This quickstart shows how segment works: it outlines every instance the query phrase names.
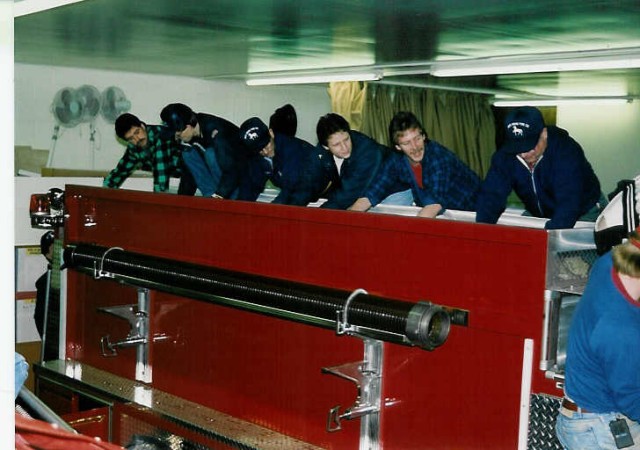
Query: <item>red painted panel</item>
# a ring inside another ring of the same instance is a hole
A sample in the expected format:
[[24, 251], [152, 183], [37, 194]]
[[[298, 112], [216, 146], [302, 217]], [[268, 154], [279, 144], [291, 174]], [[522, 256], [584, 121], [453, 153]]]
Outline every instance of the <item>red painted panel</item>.
[[[453, 327], [448, 343], [433, 352], [386, 343], [383, 393], [389, 404], [382, 412], [381, 436], [387, 448], [516, 448], [523, 346], [525, 337], [536, 342], [535, 367], [542, 325], [547, 233], [537, 230], [395, 216], [314, 209], [70, 186], [66, 187], [66, 200], [70, 215], [66, 229], [66, 243], [85, 242], [254, 274], [349, 290], [364, 288], [373, 294], [414, 302], [424, 300], [469, 311], [469, 328]], [[321, 368], [361, 360], [363, 347], [357, 338], [335, 336], [335, 332], [156, 292], [153, 296], [153, 331], [170, 334], [172, 341], [153, 344], [153, 386], [323, 447], [339, 449], [356, 448], [360, 421], [345, 422], [343, 431], [328, 434], [324, 429], [327, 411], [338, 403], [348, 408], [355, 398], [355, 388], [343, 379], [321, 374]], [[96, 306], [136, 303], [135, 290], [77, 274], [70, 276], [69, 356], [131, 378], [135, 351], [131, 348], [110, 359], [99, 356], [99, 335], [107, 331], [126, 334], [126, 322], [95, 313]], [[551, 385], [534, 366], [534, 387]]]

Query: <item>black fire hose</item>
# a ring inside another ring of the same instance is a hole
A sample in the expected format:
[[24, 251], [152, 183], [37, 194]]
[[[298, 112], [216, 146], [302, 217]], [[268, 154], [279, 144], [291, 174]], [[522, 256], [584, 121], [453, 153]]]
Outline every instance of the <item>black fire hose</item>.
[[263, 313], [269, 315], [328, 328], [336, 328], [339, 334], [354, 334], [407, 345], [414, 345], [429, 350], [437, 348], [447, 340], [451, 323], [451, 314], [445, 308], [426, 302], [412, 303], [370, 295], [361, 289], [352, 292], [308, 285], [188, 263], [131, 252], [115, 247], [110, 248], [86, 244], [70, 245], [64, 251], [64, 261], [67, 268], [90, 274], [97, 278], [110, 278], [133, 286], [147, 288]]

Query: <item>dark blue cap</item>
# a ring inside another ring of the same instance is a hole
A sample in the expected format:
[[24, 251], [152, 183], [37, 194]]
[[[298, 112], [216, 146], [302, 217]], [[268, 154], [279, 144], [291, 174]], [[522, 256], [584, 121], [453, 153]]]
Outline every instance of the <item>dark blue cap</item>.
[[253, 117], [247, 120], [240, 126], [240, 137], [248, 150], [255, 153], [258, 153], [266, 147], [269, 143], [271, 138], [268, 127], [262, 120], [257, 117]]
[[531, 150], [537, 145], [541, 133], [545, 126], [542, 115], [538, 109], [534, 107], [527, 106], [518, 108], [508, 114], [505, 119], [505, 143], [499, 150], [506, 153], [515, 155], [527, 152]]
[[181, 103], [174, 103], [168, 105], [163, 108], [160, 115], [163, 122], [169, 131], [173, 133], [182, 131], [191, 123], [194, 116], [194, 112], [188, 106]]

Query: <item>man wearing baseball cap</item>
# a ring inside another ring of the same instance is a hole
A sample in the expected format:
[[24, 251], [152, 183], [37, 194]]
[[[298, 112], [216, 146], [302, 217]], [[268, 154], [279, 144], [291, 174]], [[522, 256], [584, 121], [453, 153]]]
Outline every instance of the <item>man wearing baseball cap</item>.
[[578, 220], [594, 221], [607, 202], [602, 194], [599, 181], [579, 144], [569, 136], [568, 132], [555, 126], [546, 126], [539, 110], [533, 107], [521, 107], [508, 114], [504, 122], [505, 132], [505, 143], [493, 156], [488, 173], [482, 184], [478, 198], [476, 221], [483, 223], [496, 223], [506, 206], [508, 196], [513, 189], [523, 203], [526, 210], [532, 216], [551, 219], [544, 224], [546, 229], [572, 228]]
[[224, 118], [204, 113], [196, 113], [187, 105], [180, 103], [171, 103], [162, 109], [160, 116], [171, 137], [183, 145], [182, 158], [192, 175], [198, 188], [203, 196], [208, 197], [230, 199], [236, 199], [242, 174], [246, 167], [246, 158], [243, 145], [238, 135], [239, 130], [237, 126]]
[[307, 203], [301, 189], [304, 162], [307, 154], [313, 152], [313, 146], [309, 143], [298, 138], [292, 137], [280, 132], [275, 132], [256, 116], [248, 119], [241, 125], [239, 135], [249, 155], [248, 169], [245, 177], [241, 183], [240, 192], [238, 199], [243, 200], [254, 201], [264, 189], [266, 183], [269, 179], [281, 191], [271, 203], [305, 206]]

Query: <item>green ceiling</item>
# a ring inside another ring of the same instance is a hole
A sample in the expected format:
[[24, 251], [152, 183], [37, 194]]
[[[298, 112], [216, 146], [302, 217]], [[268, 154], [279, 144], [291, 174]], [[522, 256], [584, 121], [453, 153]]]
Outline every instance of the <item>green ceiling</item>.
[[[340, 0], [165, 0], [143, 1], [121, 0], [88, 0], [75, 4], [15, 19], [15, 62], [190, 76], [211, 79], [222, 77], [242, 78], [255, 72], [366, 66], [405, 66], [410, 63], [497, 56], [633, 48], [640, 50], [640, 1], [539, 0], [534, 2], [451, 0], [444, 1]], [[589, 91], [590, 95], [608, 95], [613, 86], [624, 86], [627, 95], [640, 95], [640, 71], [636, 69], [591, 73], [581, 72], [473, 78], [436, 79], [427, 75], [392, 77], [384, 80], [443, 84], [461, 87], [478, 86], [503, 90], [513, 89], [548, 95], [566, 95], [566, 85], [574, 91]]]

